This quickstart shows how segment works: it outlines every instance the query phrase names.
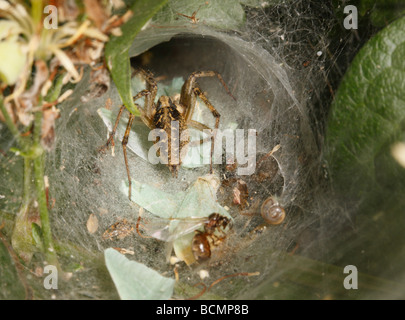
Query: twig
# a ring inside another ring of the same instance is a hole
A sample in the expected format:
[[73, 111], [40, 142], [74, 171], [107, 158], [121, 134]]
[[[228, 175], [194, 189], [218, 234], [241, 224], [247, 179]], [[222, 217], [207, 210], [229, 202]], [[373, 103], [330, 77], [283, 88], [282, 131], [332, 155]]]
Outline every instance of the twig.
[[[44, 159], [43, 155], [39, 155], [33, 160], [34, 166], [34, 172], [36, 191], [42, 231], [45, 254], [48, 263], [57, 266], [59, 269], [59, 266], [53, 243], [48, 211], [46, 195], [44, 179]], [[34, 147], [40, 148], [40, 132], [42, 117], [42, 112], [38, 112], [35, 114], [34, 137]]]
[[203, 289], [197, 294], [189, 298], [184, 299], [187, 300], [195, 300], [202, 296], [205, 293], [207, 289], [206, 285], [203, 283], [201, 282], [196, 284], [192, 287], [195, 287], [199, 285], [203, 286]]

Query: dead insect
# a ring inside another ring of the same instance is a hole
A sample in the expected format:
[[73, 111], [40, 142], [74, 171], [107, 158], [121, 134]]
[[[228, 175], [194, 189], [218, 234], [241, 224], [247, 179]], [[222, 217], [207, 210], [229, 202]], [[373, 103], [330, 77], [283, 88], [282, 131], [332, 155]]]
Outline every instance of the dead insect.
[[[197, 262], [202, 262], [211, 257], [211, 251], [214, 246], [218, 246], [226, 237], [226, 228], [231, 228], [232, 224], [230, 219], [217, 213], [213, 213], [206, 217], [173, 218], [169, 219], [157, 218], [157, 221], [151, 223], [147, 223], [143, 226], [146, 233], [152, 237], [164, 241], [171, 242], [185, 235], [195, 232], [192, 242], [191, 249], [193, 253], [194, 257]], [[174, 230], [170, 230], [170, 222], [178, 222]], [[196, 230], [204, 226], [204, 231]], [[141, 232], [137, 230], [138, 233], [143, 236]]]
[[248, 200], [249, 196], [248, 188], [246, 182], [238, 178], [236, 187], [234, 187], [233, 192], [233, 204], [239, 205], [240, 209], [244, 209], [249, 206]]
[[197, 18], [196, 17], [196, 13], [197, 15], [198, 11], [194, 11], [191, 16], [186, 15], [181, 13], [178, 13], [176, 14], [184, 17], [190, 19], [193, 24], [198, 24], [196, 23], [200, 20]]
[[261, 215], [266, 222], [273, 225], [277, 225], [283, 222], [285, 218], [285, 211], [283, 207], [281, 206], [276, 198], [272, 196], [269, 196], [263, 203], [261, 207]]
[[135, 231], [135, 225], [124, 218], [124, 219], [120, 220], [113, 224], [103, 233], [102, 238], [105, 240], [112, 240], [117, 239], [121, 240], [130, 235]]
[[[197, 71], [192, 73], [185, 82], [182, 87], [179, 100], [177, 101], [173, 98], [164, 95], [159, 98], [157, 103], [155, 103], [157, 92], [157, 83], [152, 73], [139, 69], [137, 72], [146, 80], [146, 89], [141, 91], [132, 98], [135, 101], [144, 96], [145, 102], [143, 107], [136, 105], [141, 115], [141, 120], [151, 129], [158, 129], [163, 130], [166, 134], [167, 139], [165, 147], [165, 154], [162, 155], [174, 177], [177, 177], [179, 167], [186, 150], [187, 145], [190, 142], [187, 133], [188, 126], [201, 131], [207, 129], [213, 131], [208, 126], [192, 119], [198, 96], [211, 112], [215, 119], [215, 129], [219, 129], [220, 115], [197, 84], [196, 79], [203, 77], [217, 77], [229, 95], [235, 100], [219, 72], [211, 71]], [[122, 142], [125, 163], [129, 184], [129, 197], [131, 200], [131, 181], [126, 148], [130, 131], [136, 115], [130, 114], [125, 133]], [[121, 116], [126, 107], [121, 105], [114, 127], [106, 144], [102, 149], [106, 149], [113, 140]], [[210, 171], [212, 174], [212, 157], [214, 149], [215, 131], [211, 135], [211, 154]], [[180, 139], [172, 139], [172, 135], [173, 129], [177, 131], [177, 135]], [[176, 123], [176, 128], [172, 128], [172, 123]]]
[[182, 16], [191, 20], [191, 23], [196, 24], [197, 24], [199, 20], [196, 16], [198, 12], [201, 8], [204, 5], [208, 5], [208, 2], [203, 3], [205, 4], [200, 5], [198, 9], [197, 10], [193, 12], [191, 16], [185, 15], [187, 14], [179, 13], [177, 11], [177, 15]]
[[212, 213], [208, 218], [208, 222], [204, 226], [204, 232], [197, 231], [193, 239], [192, 244], [192, 249], [194, 257], [198, 263], [206, 260], [211, 257], [211, 246], [218, 246], [226, 237], [225, 229], [230, 225], [230, 220], [226, 217], [222, 216], [217, 213]]

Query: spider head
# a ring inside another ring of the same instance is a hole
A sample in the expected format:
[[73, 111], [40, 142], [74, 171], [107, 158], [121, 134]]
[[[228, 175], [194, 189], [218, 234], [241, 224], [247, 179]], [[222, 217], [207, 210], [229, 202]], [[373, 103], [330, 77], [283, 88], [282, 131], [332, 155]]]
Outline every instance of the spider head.
[[169, 96], [166, 96], [162, 95], [158, 100], [156, 108], [158, 110], [162, 108], [176, 108], [176, 107], [172, 100]]

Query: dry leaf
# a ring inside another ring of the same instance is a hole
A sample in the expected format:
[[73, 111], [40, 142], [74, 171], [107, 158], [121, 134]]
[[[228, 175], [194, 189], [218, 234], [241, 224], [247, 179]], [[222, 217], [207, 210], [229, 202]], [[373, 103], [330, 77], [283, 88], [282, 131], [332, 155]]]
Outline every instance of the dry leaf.
[[70, 21], [76, 20], [76, 19], [80, 12], [76, 4], [75, 0], [57, 0], [56, 3], [58, 10], [58, 17], [61, 22]]
[[57, 110], [54, 106], [44, 111], [43, 112], [43, 118], [41, 126], [41, 145], [47, 150], [51, 150], [54, 144], [55, 138], [55, 121], [60, 115], [58, 108]]
[[132, 250], [126, 249], [125, 248], [113, 247], [113, 249], [114, 249], [122, 254], [124, 254], [124, 255], [126, 254], [133, 255], [136, 253]]
[[233, 190], [234, 199], [233, 197], [233, 203], [240, 206], [243, 210], [247, 205], [248, 207], [248, 194], [249, 196], [247, 185], [243, 180], [239, 179], [237, 182], [237, 185]]
[[95, 0], [85, 0], [84, 2], [86, 13], [90, 19], [91, 20], [93, 21], [98, 29], [102, 29], [103, 24], [104, 24], [109, 17], [109, 15], [106, 9], [102, 6], [101, 1]]
[[32, 86], [22, 94], [19, 97], [16, 101], [15, 107], [16, 109], [16, 113], [20, 122], [25, 126], [27, 126], [33, 121], [32, 109], [37, 106], [39, 97], [43, 84], [48, 80], [49, 74], [47, 66], [45, 62], [41, 60], [37, 60], [35, 63], [36, 70]]
[[98, 220], [96, 215], [94, 214], [90, 214], [90, 215], [87, 222], [87, 228], [90, 234], [92, 234], [96, 232], [98, 228]]

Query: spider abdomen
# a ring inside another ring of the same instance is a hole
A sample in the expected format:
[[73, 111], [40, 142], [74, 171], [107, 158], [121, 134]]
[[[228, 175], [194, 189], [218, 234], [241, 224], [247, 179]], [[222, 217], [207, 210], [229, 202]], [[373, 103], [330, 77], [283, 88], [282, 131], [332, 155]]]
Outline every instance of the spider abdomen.
[[179, 111], [177, 107], [170, 98], [166, 96], [161, 96], [157, 104], [156, 111], [153, 117], [153, 122], [156, 129], [160, 129], [166, 133], [158, 137], [164, 137], [158, 140], [160, 148], [158, 150], [158, 155], [168, 166], [173, 175], [177, 177], [178, 168], [181, 164], [181, 161], [187, 150], [186, 146], [189, 142], [189, 137], [187, 133], [187, 125], [183, 116]]

